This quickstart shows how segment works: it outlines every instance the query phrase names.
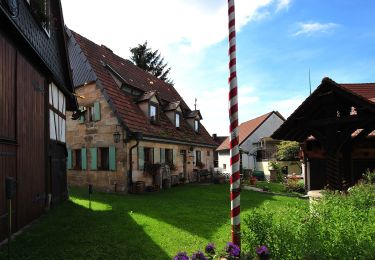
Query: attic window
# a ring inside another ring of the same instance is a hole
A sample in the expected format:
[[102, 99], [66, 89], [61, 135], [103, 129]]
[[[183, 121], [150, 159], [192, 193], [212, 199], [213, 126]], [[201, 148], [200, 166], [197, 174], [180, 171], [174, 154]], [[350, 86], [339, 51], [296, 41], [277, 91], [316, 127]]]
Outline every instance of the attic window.
[[46, 31], [48, 34], [50, 30], [50, 0], [29, 0], [27, 1], [30, 5], [31, 9], [35, 16], [38, 21]]
[[199, 120], [195, 120], [194, 123], [194, 128], [195, 132], [198, 132], [199, 130]]
[[156, 121], [158, 118], [158, 105], [154, 103], [152, 103], [150, 102], [149, 108], [149, 112], [150, 120], [152, 121]]
[[180, 126], [180, 114], [178, 113], [176, 113], [175, 118], [175, 125], [178, 129]]

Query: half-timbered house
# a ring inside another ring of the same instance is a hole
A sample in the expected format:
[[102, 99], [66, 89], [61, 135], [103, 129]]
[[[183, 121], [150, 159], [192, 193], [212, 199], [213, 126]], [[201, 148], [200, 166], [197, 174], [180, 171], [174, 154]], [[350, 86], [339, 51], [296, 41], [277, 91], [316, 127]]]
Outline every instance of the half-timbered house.
[[72, 93], [72, 86], [67, 52], [65, 44], [64, 23], [60, 1], [10, 0], [2, 0], [0, 4], [0, 241], [6, 235], [6, 218], [7, 214], [5, 192], [5, 179], [12, 176], [16, 181], [16, 195], [13, 205], [13, 230], [18, 230], [41, 215], [47, 206], [67, 198], [65, 129], [66, 111], [76, 109], [75, 99]]

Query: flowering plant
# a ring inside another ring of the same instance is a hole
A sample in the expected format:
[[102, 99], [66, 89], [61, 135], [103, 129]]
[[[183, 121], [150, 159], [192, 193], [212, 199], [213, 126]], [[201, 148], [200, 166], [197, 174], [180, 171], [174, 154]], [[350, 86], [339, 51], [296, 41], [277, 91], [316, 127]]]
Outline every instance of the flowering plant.
[[203, 252], [199, 251], [195, 253], [192, 255], [192, 260], [208, 260], [205, 256]]
[[264, 245], [260, 246], [256, 249], [256, 252], [259, 258], [262, 259], [268, 259], [270, 254], [268, 248]]
[[189, 257], [188, 257], [186, 252], [180, 252], [172, 259], [175, 260], [189, 260]]
[[236, 259], [240, 257], [240, 248], [238, 246], [231, 242], [228, 242], [225, 248], [225, 250], [228, 254], [228, 259]]

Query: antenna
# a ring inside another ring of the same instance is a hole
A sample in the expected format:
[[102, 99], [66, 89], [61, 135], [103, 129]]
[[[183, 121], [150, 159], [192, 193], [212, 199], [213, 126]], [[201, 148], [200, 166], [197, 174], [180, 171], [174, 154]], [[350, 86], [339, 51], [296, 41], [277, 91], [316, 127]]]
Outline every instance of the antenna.
[[197, 103], [197, 98], [195, 98], [195, 104], [194, 105], [196, 111]]
[[310, 71], [310, 67], [309, 69], [309, 82], [310, 94], [311, 96], [311, 90], [312, 92], [311, 87], [311, 80]]

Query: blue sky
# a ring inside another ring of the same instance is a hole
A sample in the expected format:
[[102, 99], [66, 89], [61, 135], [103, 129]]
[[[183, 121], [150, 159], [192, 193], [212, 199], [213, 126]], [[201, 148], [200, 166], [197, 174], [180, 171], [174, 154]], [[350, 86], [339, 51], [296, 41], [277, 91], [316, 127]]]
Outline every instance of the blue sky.
[[[309, 94], [309, 68], [311, 71], [311, 82], [313, 90], [317, 87], [323, 77], [327, 76], [340, 83], [375, 82], [375, 18], [373, 14], [375, 7], [375, 0], [236, 0], [237, 44], [237, 64], [240, 108], [239, 117], [240, 123], [273, 110], [278, 110], [287, 118]], [[203, 116], [203, 123], [211, 134], [228, 135], [228, 96], [227, 16], [227, 0], [166, 0], [154, 1], [150, 0], [126, 1], [107, 0], [105, 6], [101, 0], [84, 1], [62, 0], [66, 25], [97, 43], [107, 45], [117, 54], [125, 58], [129, 57], [129, 48], [147, 40], [153, 49], [159, 49], [172, 68], [171, 77], [175, 82], [175, 87], [193, 109], [194, 98], [198, 98], [198, 106]]]

